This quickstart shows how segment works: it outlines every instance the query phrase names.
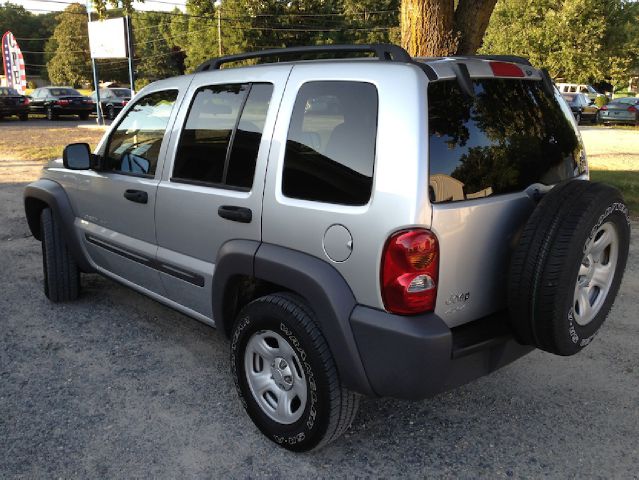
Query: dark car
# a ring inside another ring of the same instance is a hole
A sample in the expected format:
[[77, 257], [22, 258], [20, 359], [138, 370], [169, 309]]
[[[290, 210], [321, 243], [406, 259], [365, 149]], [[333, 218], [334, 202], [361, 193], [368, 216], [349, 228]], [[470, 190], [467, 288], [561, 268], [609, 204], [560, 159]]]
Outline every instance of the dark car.
[[587, 120], [593, 123], [597, 122], [598, 107], [583, 93], [563, 93], [562, 96], [569, 106], [576, 120], [577, 124]]
[[7, 87], [0, 87], [0, 118], [7, 116], [16, 115], [21, 121], [25, 121], [28, 119], [29, 105], [29, 97], [22, 95], [15, 89]]
[[602, 123], [628, 123], [639, 127], [639, 97], [623, 97], [612, 101], [600, 109], [599, 118]]
[[44, 87], [36, 89], [31, 95], [30, 108], [30, 113], [45, 113], [48, 120], [55, 120], [57, 117], [65, 115], [77, 115], [83, 120], [88, 119], [91, 112], [95, 107], [94, 102], [89, 98], [83, 95], [75, 89], [68, 87]]
[[[122, 109], [131, 99], [131, 90], [127, 88], [107, 88], [103, 89], [100, 89], [100, 102], [103, 115], [108, 119], [114, 119]], [[93, 101], [97, 101], [95, 90], [90, 96]]]

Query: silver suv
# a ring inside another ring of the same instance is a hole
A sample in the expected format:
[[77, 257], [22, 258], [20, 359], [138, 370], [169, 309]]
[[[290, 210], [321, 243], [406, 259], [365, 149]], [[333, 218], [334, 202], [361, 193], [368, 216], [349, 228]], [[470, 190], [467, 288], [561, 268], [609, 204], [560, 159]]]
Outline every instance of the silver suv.
[[[159, 81], [146, 87], [125, 107], [92, 154], [87, 144], [71, 144], [25, 191], [26, 214], [33, 236], [42, 241], [45, 293], [53, 302], [74, 300], [80, 293], [80, 272], [103, 274], [217, 329], [230, 339], [230, 366], [242, 404], [259, 429], [272, 440], [295, 452], [317, 448], [338, 437], [353, 422], [360, 395], [423, 399], [498, 369], [536, 348], [562, 355], [572, 355], [589, 343], [607, 316], [622, 279], [629, 246], [629, 212], [615, 188], [589, 182], [585, 155], [573, 117], [547, 75], [519, 57], [467, 57], [415, 59], [393, 44], [283, 49], [218, 58], [204, 63], [195, 74]], [[292, 55], [320, 56], [306, 61], [247, 63]], [[220, 69], [222, 64], [241, 61], [245, 66]]]

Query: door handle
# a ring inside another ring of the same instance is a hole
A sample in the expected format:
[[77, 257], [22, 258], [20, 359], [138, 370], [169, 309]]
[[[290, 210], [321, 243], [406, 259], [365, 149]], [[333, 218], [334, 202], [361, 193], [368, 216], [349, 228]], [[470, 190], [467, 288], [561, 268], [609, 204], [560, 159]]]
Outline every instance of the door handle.
[[148, 196], [147, 192], [139, 190], [132, 190], [130, 189], [125, 191], [124, 196], [126, 199], [137, 203], [146, 204], [148, 201]]
[[218, 215], [223, 218], [233, 221], [244, 223], [250, 223], [252, 219], [252, 213], [251, 209], [242, 207], [236, 206], [223, 205], [218, 208]]

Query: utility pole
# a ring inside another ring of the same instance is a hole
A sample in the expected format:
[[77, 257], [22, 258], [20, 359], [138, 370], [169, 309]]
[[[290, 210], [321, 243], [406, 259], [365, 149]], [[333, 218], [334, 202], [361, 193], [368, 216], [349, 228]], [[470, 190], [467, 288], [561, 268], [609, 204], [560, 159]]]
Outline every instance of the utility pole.
[[215, 2], [218, 3], [217, 10], [217, 20], [218, 42], [218, 53], [221, 58], [222, 54], [222, 47], [221, 26], [221, 2]]

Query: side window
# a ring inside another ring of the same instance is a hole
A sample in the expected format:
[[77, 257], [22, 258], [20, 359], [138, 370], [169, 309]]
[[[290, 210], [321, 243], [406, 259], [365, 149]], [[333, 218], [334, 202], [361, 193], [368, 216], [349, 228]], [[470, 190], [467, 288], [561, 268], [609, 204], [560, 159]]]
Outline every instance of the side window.
[[162, 142], [171, 112], [178, 94], [177, 90], [168, 90], [149, 94], [138, 100], [118, 125], [115, 131], [111, 134], [106, 151], [107, 168], [116, 172], [149, 175], [154, 175]]
[[176, 155], [172, 177], [172, 181], [183, 181], [225, 186], [246, 190], [252, 187], [257, 157], [267, 113], [273, 89], [271, 84], [250, 84], [219, 85], [200, 88], [195, 94], [180, 139]]
[[577, 87], [573, 85], [571, 86], [570, 86], [568, 91], [571, 93], [575, 93], [577, 89]]
[[282, 183], [282, 194], [292, 198], [348, 205], [364, 205], [369, 201], [372, 189], [377, 129], [378, 99], [376, 87], [369, 83], [341, 81], [320, 81], [306, 83], [300, 88], [293, 110], [286, 146]]

